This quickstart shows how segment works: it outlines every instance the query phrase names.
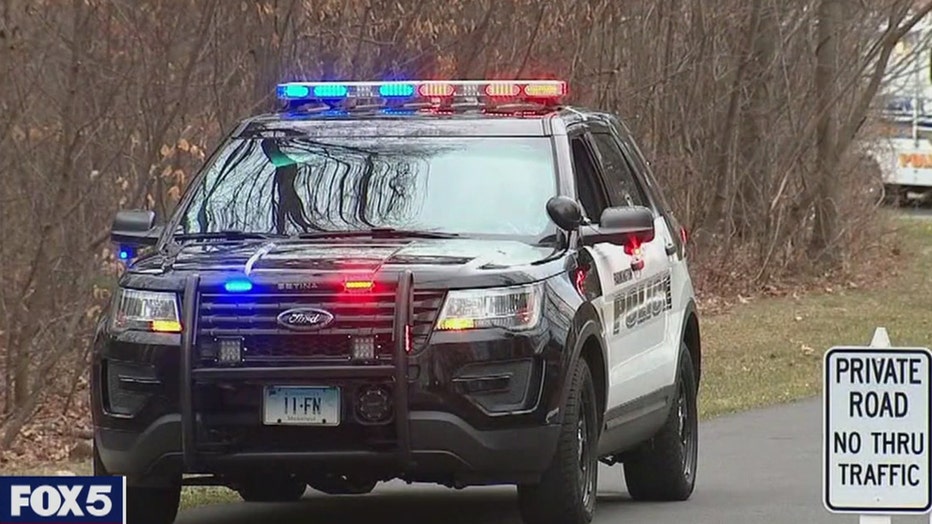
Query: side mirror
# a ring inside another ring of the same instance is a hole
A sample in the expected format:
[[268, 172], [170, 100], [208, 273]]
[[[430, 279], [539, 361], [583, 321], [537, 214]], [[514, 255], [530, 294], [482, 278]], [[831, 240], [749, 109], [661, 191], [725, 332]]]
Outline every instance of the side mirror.
[[652, 241], [655, 235], [654, 220], [653, 212], [647, 208], [642, 206], [608, 207], [602, 213], [598, 227], [593, 227], [594, 231], [585, 231], [582, 235], [583, 243], [589, 245], [606, 242], [621, 245], [632, 245], [636, 247], [644, 243]]
[[110, 235], [111, 241], [122, 246], [139, 246], [156, 244], [159, 236], [158, 230], [154, 229], [155, 221], [155, 215], [154, 211], [138, 210], [119, 211], [113, 221]]
[[582, 223], [582, 211], [578, 203], [574, 200], [565, 196], [557, 196], [550, 198], [546, 204], [546, 208], [548, 215], [555, 224], [562, 229], [568, 232], [576, 231]]

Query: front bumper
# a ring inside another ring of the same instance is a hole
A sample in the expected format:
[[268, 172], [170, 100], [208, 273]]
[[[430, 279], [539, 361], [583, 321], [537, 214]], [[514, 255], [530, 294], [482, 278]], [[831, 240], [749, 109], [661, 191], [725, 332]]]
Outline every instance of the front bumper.
[[215, 455], [202, 455], [198, 471], [186, 471], [181, 446], [182, 419], [180, 414], [164, 415], [141, 433], [103, 428], [96, 429], [95, 442], [102, 462], [108, 472], [126, 476], [133, 485], [158, 485], [175, 481], [183, 473], [209, 473], [239, 477], [264, 471], [291, 472], [300, 475], [310, 471], [330, 471], [348, 474], [355, 472], [378, 475], [385, 478], [400, 477], [415, 481], [447, 483], [465, 485], [534, 482], [549, 464], [556, 448], [559, 426], [554, 424], [534, 427], [493, 430], [477, 430], [456, 416], [441, 412], [411, 412], [409, 416], [411, 441], [410, 456], [404, 462], [395, 454], [364, 451], [238, 452]]

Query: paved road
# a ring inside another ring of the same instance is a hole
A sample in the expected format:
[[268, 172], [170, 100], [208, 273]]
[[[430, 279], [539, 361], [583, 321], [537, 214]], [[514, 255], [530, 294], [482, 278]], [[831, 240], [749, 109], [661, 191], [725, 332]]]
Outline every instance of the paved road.
[[924, 206], [909, 207], [903, 209], [903, 214], [910, 217], [920, 218], [927, 219], [932, 219], [932, 206], [926, 205]]
[[[823, 524], [857, 522], [857, 516], [834, 516], [824, 510], [820, 499], [821, 473], [821, 405], [816, 399], [712, 420], [702, 425], [697, 486], [692, 499], [679, 503], [641, 503], [631, 501], [625, 490], [620, 466], [601, 468], [596, 523], [707, 524], [738, 523], [745, 524], [764, 523]], [[377, 521], [381, 524], [485, 524], [498, 523], [519, 524], [513, 488], [470, 488], [460, 491], [429, 485], [408, 485], [393, 482], [382, 485], [370, 495], [355, 497], [331, 497], [310, 490], [301, 502], [292, 504], [229, 504], [198, 508], [184, 512], [179, 517], [178, 524], [242, 524], [267, 521], [289, 524]], [[927, 518], [897, 517], [893, 523], [930, 523]]]

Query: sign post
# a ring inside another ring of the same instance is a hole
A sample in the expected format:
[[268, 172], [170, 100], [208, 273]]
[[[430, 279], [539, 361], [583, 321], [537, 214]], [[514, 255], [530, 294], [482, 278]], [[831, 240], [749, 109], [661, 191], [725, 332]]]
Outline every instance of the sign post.
[[825, 507], [833, 513], [860, 514], [860, 524], [890, 524], [892, 515], [926, 514], [932, 509], [932, 421], [930, 407], [932, 396], [932, 353], [928, 348], [892, 348], [885, 328], [876, 328], [870, 347], [833, 347], [826, 352], [824, 361], [823, 500]]

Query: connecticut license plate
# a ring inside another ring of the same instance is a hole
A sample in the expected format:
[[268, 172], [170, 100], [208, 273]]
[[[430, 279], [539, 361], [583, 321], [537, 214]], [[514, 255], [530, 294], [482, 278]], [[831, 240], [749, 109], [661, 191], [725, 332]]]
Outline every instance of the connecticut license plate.
[[335, 387], [275, 386], [265, 386], [263, 407], [264, 425], [298, 425], [321, 426], [337, 426], [340, 422], [340, 389]]

